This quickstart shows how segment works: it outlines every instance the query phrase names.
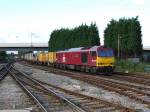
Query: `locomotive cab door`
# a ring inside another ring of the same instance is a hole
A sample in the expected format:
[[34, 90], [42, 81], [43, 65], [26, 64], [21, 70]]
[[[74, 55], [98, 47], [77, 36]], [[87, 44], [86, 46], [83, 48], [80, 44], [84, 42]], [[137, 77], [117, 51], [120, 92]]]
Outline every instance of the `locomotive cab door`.
[[82, 54], [81, 52], [81, 60], [83, 64], [87, 63], [88, 61], [88, 53], [87, 52], [83, 52]]

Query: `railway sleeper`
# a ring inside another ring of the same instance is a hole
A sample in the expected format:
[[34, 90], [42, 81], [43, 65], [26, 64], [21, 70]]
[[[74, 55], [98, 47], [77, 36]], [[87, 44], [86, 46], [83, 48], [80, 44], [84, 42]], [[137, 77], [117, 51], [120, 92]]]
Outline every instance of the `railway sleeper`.
[[66, 98], [69, 100], [75, 102], [82, 102], [83, 101], [84, 102], [88, 100], [86, 99], [82, 99], [70, 98]]
[[79, 97], [72, 95], [66, 95], [68, 96], [63, 95], [68, 99], [77, 100], [87, 100], [87, 98], [83, 97]]
[[97, 108], [93, 109], [96, 111], [94, 112], [112, 112], [118, 110], [114, 107], [105, 107], [107, 108], [103, 107], [105, 108], [99, 108], [95, 109]]
[[67, 97], [65, 98], [77, 98], [73, 95], [69, 94], [70, 95], [66, 95], [62, 94], [65, 96]]
[[[105, 106], [95, 105], [91, 105], [93, 106], [89, 106], [93, 109], [98, 109], [101, 108], [99, 109], [104, 108], [109, 108], [112, 106], [103, 105]], [[115, 108], [115, 107], [111, 107], [113, 108]]]
[[52, 105], [54, 104], [50, 105], [52, 107], [49, 107], [54, 109], [52, 110], [57, 110], [55, 109], [60, 110], [64, 109], [65, 106], [65, 109], [67, 105]]
[[64, 103], [62, 102], [54, 102], [52, 101], [51, 103], [56, 106], [64, 106]]
[[[92, 101], [86, 100], [77, 100], [79, 101], [74, 101], [72, 102], [79, 103], [90, 103]], [[71, 99], [71, 101], [72, 101], [72, 100]]]
[[92, 102], [88, 103], [82, 104], [86, 106], [91, 105], [96, 105], [103, 106], [107, 106], [103, 104], [98, 102]]
[[97, 109], [103, 108], [107, 108], [109, 106], [103, 105], [83, 105], [90, 108], [94, 110]]

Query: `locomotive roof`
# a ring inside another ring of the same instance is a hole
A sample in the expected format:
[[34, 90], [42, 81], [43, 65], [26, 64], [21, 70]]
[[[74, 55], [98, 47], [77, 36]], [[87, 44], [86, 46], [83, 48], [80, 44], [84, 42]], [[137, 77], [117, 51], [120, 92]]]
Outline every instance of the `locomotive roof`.
[[98, 47], [102, 47], [100, 46], [93, 46], [91, 47], [83, 47], [75, 48], [71, 48], [67, 50], [61, 51], [57, 51], [60, 52], [70, 52], [83, 51], [93, 50], [97, 50]]

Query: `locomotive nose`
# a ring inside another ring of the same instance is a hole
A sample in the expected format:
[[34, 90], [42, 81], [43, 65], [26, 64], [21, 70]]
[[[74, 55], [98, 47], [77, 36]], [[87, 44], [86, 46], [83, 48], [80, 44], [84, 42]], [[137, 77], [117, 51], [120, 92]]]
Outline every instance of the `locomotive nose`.
[[109, 66], [114, 66], [115, 59], [113, 58], [115, 57], [97, 57], [97, 66], [106, 66], [104, 67]]

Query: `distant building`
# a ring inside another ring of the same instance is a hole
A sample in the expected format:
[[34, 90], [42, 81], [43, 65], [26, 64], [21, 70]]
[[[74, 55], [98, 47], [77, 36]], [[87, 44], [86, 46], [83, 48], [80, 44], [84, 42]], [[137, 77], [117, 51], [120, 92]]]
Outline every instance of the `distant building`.
[[144, 62], [150, 62], [150, 46], [148, 47], [144, 47], [143, 50], [143, 58]]

